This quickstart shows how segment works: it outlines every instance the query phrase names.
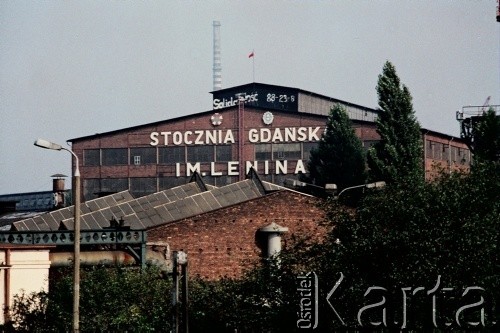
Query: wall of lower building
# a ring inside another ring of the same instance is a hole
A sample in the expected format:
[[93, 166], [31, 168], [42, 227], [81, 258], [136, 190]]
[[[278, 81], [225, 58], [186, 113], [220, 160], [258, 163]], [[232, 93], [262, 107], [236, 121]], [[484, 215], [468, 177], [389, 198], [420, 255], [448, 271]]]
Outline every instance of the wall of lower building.
[[471, 152], [465, 143], [461, 140], [454, 137], [442, 135], [436, 133], [428, 132], [423, 134], [423, 145], [425, 160], [425, 176], [427, 180], [431, 180], [443, 173], [448, 173], [461, 170], [464, 171], [469, 170], [471, 164], [472, 158]]
[[237, 277], [241, 275], [244, 269], [261, 260], [266, 252], [264, 235], [259, 234], [257, 230], [274, 222], [281, 226], [289, 228], [288, 232], [282, 235], [282, 247], [291, 246], [297, 239], [307, 238], [313, 241], [321, 240], [327, 232], [327, 227], [320, 225], [324, 214], [317, 206], [318, 199], [291, 191], [279, 191], [251, 201], [159, 227], [148, 231], [148, 241], [167, 241], [171, 251], [187, 251], [190, 276], [198, 276], [210, 279], [217, 279], [223, 277]]
[[44, 290], [48, 291], [48, 279], [50, 263], [49, 258], [49, 249], [21, 249], [11, 248], [9, 249], [0, 249], [0, 261], [3, 267], [0, 270], [0, 306], [3, 311], [0, 312], [0, 324], [5, 323], [8, 318], [8, 314], [6, 311], [12, 307], [15, 295], [28, 294]]

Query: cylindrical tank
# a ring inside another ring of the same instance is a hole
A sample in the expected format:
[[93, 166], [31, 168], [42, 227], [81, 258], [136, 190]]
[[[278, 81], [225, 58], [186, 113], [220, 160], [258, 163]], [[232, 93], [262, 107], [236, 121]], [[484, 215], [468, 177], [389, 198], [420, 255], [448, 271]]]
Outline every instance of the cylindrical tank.
[[64, 192], [65, 190], [65, 180], [61, 178], [54, 178], [53, 181], [53, 192], [55, 193], [60, 192]]

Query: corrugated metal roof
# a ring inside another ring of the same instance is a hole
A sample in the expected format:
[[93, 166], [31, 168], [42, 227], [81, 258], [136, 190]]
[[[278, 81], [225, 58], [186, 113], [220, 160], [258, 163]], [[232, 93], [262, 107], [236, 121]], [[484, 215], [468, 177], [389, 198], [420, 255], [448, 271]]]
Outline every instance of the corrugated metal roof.
[[[140, 214], [141, 219], [143, 218], [148, 219], [147, 211], [151, 211], [154, 207], [181, 199], [203, 191], [196, 182], [192, 182], [183, 185], [141, 197], [136, 199], [132, 199], [109, 207], [109, 206], [81, 215], [81, 229], [97, 229], [109, 227], [111, 218], [115, 217], [117, 219], [134, 214]], [[60, 221], [61, 227], [68, 230], [72, 230], [74, 226], [73, 216]], [[141, 227], [134, 227], [134, 229], [143, 229], [148, 226], [141, 222]], [[132, 227], [127, 219], [124, 224]]]
[[[133, 229], [146, 229], [209, 212], [220, 208], [227, 207], [264, 196], [269, 192], [289, 189], [269, 183], [260, 181], [256, 173], [249, 173], [248, 179], [218, 188], [214, 186], [206, 185], [198, 180], [173, 188], [135, 199], [128, 191], [121, 192], [82, 203], [81, 208], [81, 229], [100, 229], [109, 227], [111, 218], [119, 219], [123, 218], [126, 226], [130, 226]], [[13, 226], [14, 230], [22, 231], [31, 230], [54, 230], [63, 229], [70, 230], [74, 229], [73, 206], [16, 222]]]
[[[58, 230], [61, 221], [69, 216], [73, 216], [74, 206], [70, 206], [62, 209], [50, 212], [37, 216], [38, 217], [19, 221], [12, 224], [12, 230], [22, 231], [35, 230], [47, 231], [50, 230]], [[127, 191], [123, 191], [108, 196], [87, 201], [81, 204], [81, 208], [82, 216], [91, 212], [99, 209], [99, 206], [108, 206], [105, 202], [112, 202], [114, 206], [123, 202], [132, 200], [133, 196]]]
[[147, 211], [138, 212], [124, 217], [125, 221], [136, 221], [137, 225], [130, 224], [132, 228], [138, 228], [143, 227], [150, 228], [198, 215], [212, 211], [221, 208], [237, 204], [253, 199], [264, 196], [265, 192], [260, 191], [259, 180], [253, 179], [249, 179], [217, 188], [216, 188], [190, 196], [171, 202], [159, 205]]

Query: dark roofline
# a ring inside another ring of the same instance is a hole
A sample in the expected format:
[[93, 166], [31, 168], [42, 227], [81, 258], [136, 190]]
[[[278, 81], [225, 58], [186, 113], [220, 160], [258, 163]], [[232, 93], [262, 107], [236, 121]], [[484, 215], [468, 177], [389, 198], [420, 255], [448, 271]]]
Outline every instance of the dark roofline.
[[244, 87], [252, 86], [269, 87], [298, 90], [298, 92], [312, 96], [330, 100], [332, 101], [341, 103], [345, 105], [356, 107], [365, 110], [373, 111], [379, 114], [380, 110], [345, 101], [335, 98], [313, 92], [294, 87], [290, 87], [272, 84], [268, 84], [256, 82], [252, 83], [242, 84], [242, 85], [231, 87], [226, 88], [213, 91], [209, 92], [212, 94], [220, 92], [224, 92], [229, 91], [236, 89], [240, 89]]
[[[38, 195], [51, 194], [55, 193], [51, 190], [47, 190], [49, 191], [42, 191], [24, 192], [16, 193], [0, 194], [0, 201], [4, 201], [5, 198], [14, 196], [19, 197], [31, 195]], [[69, 192], [72, 190], [70, 189], [65, 189], [64, 192]]]
[[465, 145], [465, 142], [463, 138], [440, 132], [439, 132], [425, 128], [421, 128], [421, 133], [422, 135], [431, 134], [437, 136], [443, 137], [444, 138], [448, 138], [452, 139], [456, 141], [462, 141]]
[[[323, 95], [309, 91], [293, 87], [289, 87], [277, 85], [254, 82], [250, 83], [232, 87], [222, 89], [209, 92], [212, 94], [219, 92], [223, 92], [250, 86], [255, 85], [265, 87], [263, 86], [271, 87], [297, 90], [297, 91], [308, 95], [322, 98], [327, 99], [334, 102], [338, 102], [348, 106], [352, 106], [363, 110], [367, 110], [378, 113], [380, 112], [380, 110], [371, 108], [353, 103]], [[67, 142], [74, 142], [89, 139], [98, 136], [106, 135], [110, 135], [126, 131], [139, 129], [143, 127], [147, 127], [152, 126], [163, 123], [167, 121], [177, 121], [198, 115], [208, 114], [212, 112], [223, 111], [221, 110], [215, 110], [211, 110], [205, 111], [168, 119], [134, 126], [124, 128], [110, 131], [71, 139], [67, 140]], [[311, 114], [312, 116], [312, 113], [300, 112], [298, 113]], [[222, 110], [226, 110], [231, 108], [225, 108]]]

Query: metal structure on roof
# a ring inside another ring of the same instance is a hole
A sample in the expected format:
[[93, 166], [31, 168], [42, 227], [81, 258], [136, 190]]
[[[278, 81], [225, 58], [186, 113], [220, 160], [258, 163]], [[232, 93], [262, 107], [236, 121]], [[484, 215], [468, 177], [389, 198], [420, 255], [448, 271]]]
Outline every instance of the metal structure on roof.
[[[117, 217], [123, 219], [125, 225], [132, 230], [144, 230], [237, 204], [263, 196], [272, 191], [286, 189], [270, 183], [262, 182], [256, 172], [252, 169], [245, 180], [220, 187], [205, 185], [199, 175], [195, 174], [189, 183], [135, 199], [127, 190], [85, 202], [81, 204], [81, 230], [97, 230], [109, 228], [111, 218]], [[73, 215], [74, 206], [53, 211], [34, 217], [12, 223], [12, 231], [46, 231], [73, 230], [74, 226]]]

